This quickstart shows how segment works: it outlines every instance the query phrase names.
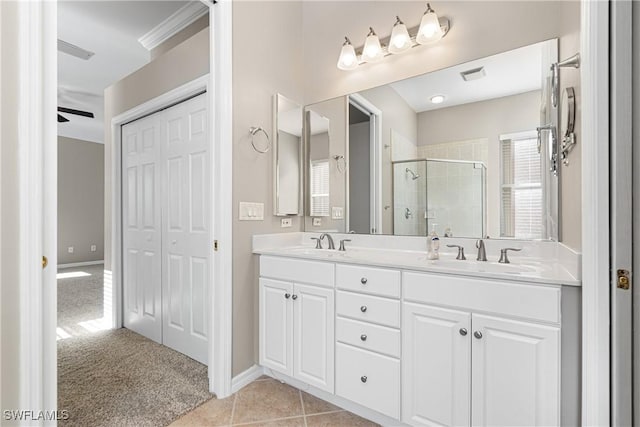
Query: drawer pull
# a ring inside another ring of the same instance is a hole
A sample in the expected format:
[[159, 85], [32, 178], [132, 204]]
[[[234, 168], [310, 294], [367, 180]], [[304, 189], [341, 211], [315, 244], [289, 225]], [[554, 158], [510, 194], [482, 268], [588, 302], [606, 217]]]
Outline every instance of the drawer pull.
[[460, 335], [465, 336], [466, 336], [468, 332], [466, 328], [461, 328], [459, 331]]
[[480, 331], [475, 331], [474, 333], [474, 337], [478, 339], [481, 339], [483, 335], [482, 334]]
[[360, 337], [361, 341], [365, 341], [367, 340], [367, 336], [366, 334], [362, 334]]
[[289, 299], [291, 296], [292, 295], [288, 293], [284, 293], [286, 294], [284, 295], [286, 299]]
[[367, 283], [367, 281], [368, 281], [366, 277], [362, 277], [360, 281], [363, 285]]
[[367, 381], [367, 376], [362, 376], [361, 378], [361, 382], [366, 383]]
[[364, 305], [360, 307], [361, 312], [365, 313], [367, 310], [367, 306], [364, 306]]
[[294, 294], [293, 296], [292, 294], [292, 299], [295, 300], [298, 298], [298, 295]]

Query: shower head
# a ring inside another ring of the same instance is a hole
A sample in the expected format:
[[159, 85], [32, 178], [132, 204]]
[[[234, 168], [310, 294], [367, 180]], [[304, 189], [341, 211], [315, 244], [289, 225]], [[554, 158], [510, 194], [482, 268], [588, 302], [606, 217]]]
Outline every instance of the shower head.
[[411, 174], [412, 176], [412, 180], [416, 180], [421, 177], [420, 176], [420, 175], [413, 172], [411, 169], [407, 168], [406, 168], [405, 172]]

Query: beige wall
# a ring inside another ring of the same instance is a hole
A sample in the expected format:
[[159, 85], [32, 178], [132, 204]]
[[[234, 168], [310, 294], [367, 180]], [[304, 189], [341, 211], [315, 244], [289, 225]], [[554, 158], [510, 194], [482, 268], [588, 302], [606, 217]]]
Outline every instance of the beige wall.
[[487, 234], [492, 237], [500, 237], [500, 150], [499, 135], [524, 131], [535, 131], [540, 121], [540, 99], [541, 95], [539, 90], [527, 93], [467, 104], [425, 112], [418, 114], [418, 145], [425, 145], [481, 139], [488, 138], [487, 191]]
[[19, 299], [19, 290], [20, 278], [19, 271], [20, 257], [19, 217], [18, 158], [18, 99], [17, 86], [19, 65], [11, 59], [17, 57], [18, 21], [16, 2], [0, 2], [0, 51], [2, 55], [0, 63], [0, 201], [2, 209], [0, 211], [0, 228], [1, 232], [0, 247], [0, 325], [1, 329], [0, 340], [0, 409], [18, 409], [20, 391], [19, 386], [20, 364], [18, 348], [20, 344]]
[[112, 207], [111, 202], [113, 197], [112, 188], [112, 138], [110, 125], [112, 118], [164, 93], [181, 85], [207, 74], [209, 70], [209, 28], [203, 30], [180, 45], [162, 55], [140, 69], [114, 84], [105, 90], [105, 146], [104, 174], [105, 178], [104, 209], [105, 217], [104, 248], [105, 270], [111, 270], [111, 254], [112, 246], [111, 235]]
[[300, 217], [293, 217], [293, 227], [281, 229], [280, 218], [272, 216], [273, 208], [273, 163], [271, 153], [259, 154], [252, 149], [249, 138], [249, 127], [260, 126], [273, 136], [272, 121], [273, 94], [280, 93], [295, 102], [302, 104], [303, 92], [301, 69], [303, 49], [302, 34], [302, 2], [242, 1], [233, 3], [233, 206], [234, 218], [238, 218], [238, 205], [240, 201], [265, 203], [265, 221], [233, 221], [233, 374], [236, 375], [258, 362], [258, 304], [258, 280], [257, 257], [252, 254], [252, 238], [253, 234], [298, 231], [302, 229]]
[[[560, 38], [560, 58], [568, 57], [579, 51], [580, 3], [576, 1], [557, 2], [533, 1], [503, 2], [466, 1], [444, 2], [434, 6], [438, 14], [451, 18], [452, 29], [438, 44], [414, 49], [408, 54], [389, 57], [378, 63], [361, 66], [356, 70], [348, 72], [337, 69], [336, 62], [344, 36], [348, 35], [357, 47], [362, 44], [369, 26], [373, 26], [382, 37], [388, 36], [395, 15], [399, 15], [409, 27], [418, 25], [425, 8], [424, 2], [410, 1], [378, 1], [369, 3], [360, 1], [318, 1], [304, 3], [303, 17], [305, 41], [305, 52], [314, 52], [305, 56], [304, 66], [305, 86], [305, 103], [309, 104], [359, 91], [509, 50], [556, 37]], [[561, 169], [561, 195], [562, 241], [576, 249], [580, 249], [581, 206], [580, 191], [581, 174], [580, 165], [580, 140], [578, 134], [578, 145], [570, 157], [571, 165]], [[580, 103], [579, 71], [566, 69], [562, 73], [561, 85], [571, 84], [576, 87], [577, 97]], [[578, 126], [580, 121], [580, 108], [578, 108]]]
[[[70, 138], [58, 137], [58, 264], [104, 260], [104, 145]], [[70, 255], [66, 249], [70, 246], [74, 246], [74, 253]], [[96, 252], [90, 252], [90, 245], [96, 245]]]
[[153, 60], [177, 46], [201, 31], [209, 26], [209, 14], [207, 13], [198, 19], [178, 33], [173, 36], [155, 48], [150, 51], [150, 58]]

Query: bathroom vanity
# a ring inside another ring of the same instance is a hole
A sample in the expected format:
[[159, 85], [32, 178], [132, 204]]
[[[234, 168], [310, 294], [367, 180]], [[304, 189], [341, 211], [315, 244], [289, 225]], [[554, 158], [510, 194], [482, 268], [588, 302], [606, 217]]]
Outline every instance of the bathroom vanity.
[[[254, 236], [254, 253], [260, 254], [260, 333], [259, 359], [267, 374], [290, 381], [310, 392], [385, 425], [575, 425], [579, 423], [579, 300], [578, 259], [574, 270], [553, 260], [572, 258], [558, 243], [532, 243], [511, 264], [456, 260], [454, 251], [442, 253], [440, 260], [429, 261], [419, 246], [425, 239], [405, 238], [410, 249], [377, 249], [370, 246], [372, 236], [335, 235], [354, 240], [354, 246], [342, 251], [312, 248], [309, 233], [290, 233], [287, 237]], [[466, 245], [471, 260], [470, 239], [454, 239], [457, 244]], [[496, 258], [496, 242], [486, 248], [490, 258]], [[403, 246], [388, 236], [384, 247]]]

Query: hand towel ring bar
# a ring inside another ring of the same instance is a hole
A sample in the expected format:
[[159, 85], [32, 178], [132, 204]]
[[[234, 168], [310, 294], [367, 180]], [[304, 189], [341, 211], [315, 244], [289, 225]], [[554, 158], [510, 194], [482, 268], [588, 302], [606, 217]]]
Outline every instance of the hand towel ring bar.
[[[268, 134], [267, 133], [263, 128], [259, 127], [250, 127], [251, 141], [252, 146], [255, 151], [262, 154], [267, 153], [271, 148], [271, 142]], [[260, 132], [263, 133], [266, 139], [267, 143], [266, 148], [262, 150], [256, 147], [255, 140], [255, 135]]]

